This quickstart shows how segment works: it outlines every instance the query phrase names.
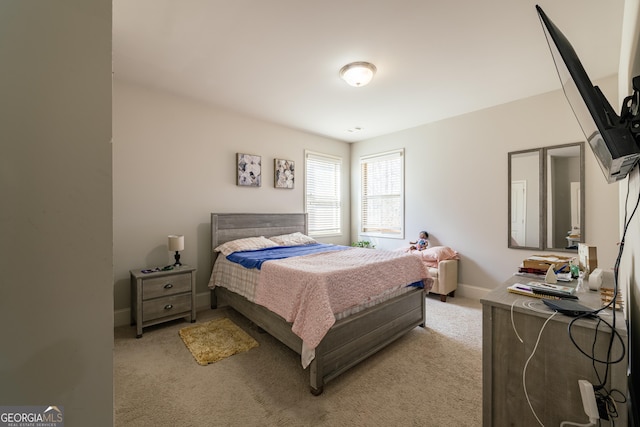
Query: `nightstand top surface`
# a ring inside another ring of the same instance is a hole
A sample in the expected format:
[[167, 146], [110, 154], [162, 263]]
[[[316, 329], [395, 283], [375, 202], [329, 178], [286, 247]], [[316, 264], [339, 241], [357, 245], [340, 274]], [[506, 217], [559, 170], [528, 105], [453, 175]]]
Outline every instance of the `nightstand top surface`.
[[195, 271], [197, 269], [188, 265], [184, 265], [176, 267], [170, 270], [162, 270], [162, 269], [148, 273], [143, 273], [144, 270], [153, 270], [156, 268], [149, 268], [130, 270], [131, 275], [137, 278], [161, 277], [163, 276], [182, 273], [191, 272]]

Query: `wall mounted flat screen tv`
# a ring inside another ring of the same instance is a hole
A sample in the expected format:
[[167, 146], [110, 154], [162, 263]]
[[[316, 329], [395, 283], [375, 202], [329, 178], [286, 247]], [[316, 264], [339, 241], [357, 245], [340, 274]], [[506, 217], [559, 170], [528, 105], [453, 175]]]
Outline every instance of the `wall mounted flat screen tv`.
[[[599, 88], [593, 85], [570, 42], [548, 17], [540, 7], [535, 5], [543, 27], [565, 95], [597, 160], [608, 183], [612, 183], [624, 179], [634, 167], [640, 158], [640, 146], [636, 128], [633, 124], [639, 125], [637, 114], [634, 115], [631, 108], [627, 108], [627, 113], [622, 117], [617, 115]], [[638, 98], [628, 97], [632, 100]]]

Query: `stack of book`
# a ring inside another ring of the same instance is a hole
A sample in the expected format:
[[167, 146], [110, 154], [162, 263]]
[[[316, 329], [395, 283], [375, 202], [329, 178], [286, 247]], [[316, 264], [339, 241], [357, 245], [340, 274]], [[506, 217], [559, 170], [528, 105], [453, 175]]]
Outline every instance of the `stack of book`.
[[517, 283], [506, 288], [509, 292], [538, 298], [559, 299], [577, 299], [575, 292], [575, 288], [568, 286], [531, 281], [526, 284]]
[[546, 274], [548, 269], [546, 270], [540, 270], [542, 269], [528, 267], [520, 266], [518, 270], [518, 272], [522, 275], [528, 275], [540, 277], [542, 279], [544, 278]]
[[531, 256], [525, 259], [517, 272], [521, 275], [529, 275], [543, 279], [551, 266], [555, 272], [559, 279], [563, 273], [567, 273], [569, 280], [571, 279], [569, 264], [571, 258], [557, 255], [541, 255], [537, 256]]

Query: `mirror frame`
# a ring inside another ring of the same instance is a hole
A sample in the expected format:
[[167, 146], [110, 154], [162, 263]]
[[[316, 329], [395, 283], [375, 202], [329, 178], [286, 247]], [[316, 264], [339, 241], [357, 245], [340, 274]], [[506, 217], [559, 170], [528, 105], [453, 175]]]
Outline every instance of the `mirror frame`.
[[[519, 249], [542, 250], [550, 250], [562, 252], [569, 252], [576, 253], [578, 248], [570, 249], [566, 247], [559, 248], [548, 245], [547, 238], [547, 228], [549, 223], [548, 212], [548, 183], [550, 178], [547, 176], [548, 160], [548, 152], [552, 150], [571, 147], [579, 147], [580, 183], [580, 199], [579, 204], [580, 226], [580, 242], [585, 242], [585, 171], [585, 153], [584, 142], [571, 143], [525, 150], [521, 150], [508, 153], [508, 238], [508, 248]], [[539, 152], [539, 162], [538, 166], [539, 174], [539, 190], [538, 242], [538, 246], [522, 246], [513, 244], [511, 219], [512, 211], [512, 199], [511, 195], [512, 187], [512, 158], [518, 155]]]

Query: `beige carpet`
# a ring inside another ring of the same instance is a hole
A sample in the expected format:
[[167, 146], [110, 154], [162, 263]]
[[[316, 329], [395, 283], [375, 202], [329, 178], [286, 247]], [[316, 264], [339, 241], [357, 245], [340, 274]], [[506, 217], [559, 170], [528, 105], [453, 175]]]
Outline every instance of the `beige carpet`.
[[217, 319], [201, 324], [190, 326], [180, 329], [179, 334], [183, 341], [194, 357], [197, 363], [201, 365], [205, 365], [219, 361], [238, 353], [244, 352], [258, 346], [258, 342], [233, 323], [230, 319], [226, 318]]
[[327, 384], [322, 395], [315, 397], [309, 391], [309, 372], [301, 368], [299, 356], [267, 334], [261, 333], [243, 317], [230, 309], [208, 310], [198, 313], [198, 324], [227, 316], [257, 341], [261, 346], [203, 367], [194, 362], [193, 357], [178, 335], [178, 330], [188, 325], [182, 320], [146, 328], [143, 338], [135, 339], [135, 328], [127, 326], [115, 329], [114, 356], [115, 426], [440, 426], [482, 426], [481, 307], [478, 301], [459, 297], [449, 298], [443, 303], [435, 296], [427, 298], [427, 328], [416, 328], [400, 339]]

